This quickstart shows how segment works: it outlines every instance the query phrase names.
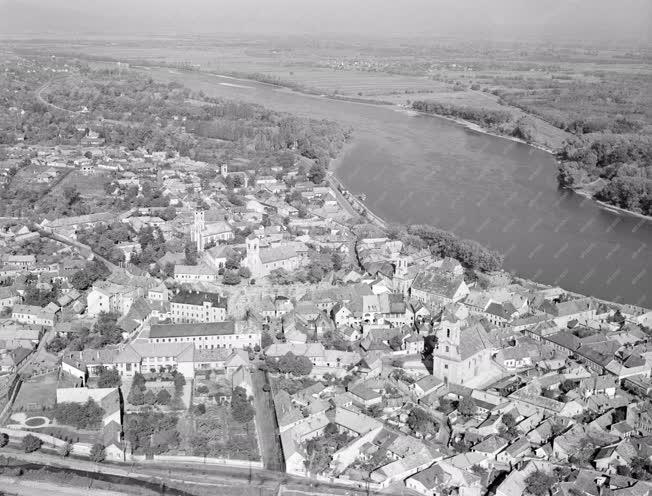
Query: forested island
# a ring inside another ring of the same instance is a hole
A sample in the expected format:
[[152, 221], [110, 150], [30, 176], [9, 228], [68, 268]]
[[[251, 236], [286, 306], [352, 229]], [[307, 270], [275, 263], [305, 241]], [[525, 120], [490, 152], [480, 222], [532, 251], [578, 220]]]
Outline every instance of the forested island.
[[592, 195], [596, 200], [644, 215], [652, 215], [652, 142], [649, 137], [633, 134], [594, 133], [567, 142], [557, 156], [561, 162], [559, 169], [558, 179], [560, 186], [583, 190]]

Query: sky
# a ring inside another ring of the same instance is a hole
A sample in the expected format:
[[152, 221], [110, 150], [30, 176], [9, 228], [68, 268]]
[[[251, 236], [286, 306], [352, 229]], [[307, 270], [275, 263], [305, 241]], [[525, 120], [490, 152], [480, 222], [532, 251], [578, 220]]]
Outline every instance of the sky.
[[652, 1], [648, 0], [108, 0], [0, 0], [0, 35], [16, 34], [121, 35], [156, 34], [225, 34], [350, 35], [370, 37], [403, 36], [456, 36], [505, 39], [534, 38], [596, 41], [633, 40], [649, 42], [652, 29]]

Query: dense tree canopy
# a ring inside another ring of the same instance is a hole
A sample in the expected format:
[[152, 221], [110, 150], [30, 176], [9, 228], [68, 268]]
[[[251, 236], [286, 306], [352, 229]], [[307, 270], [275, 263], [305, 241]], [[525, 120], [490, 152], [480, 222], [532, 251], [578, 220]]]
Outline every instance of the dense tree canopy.
[[269, 370], [273, 372], [279, 372], [285, 374], [291, 374], [297, 376], [302, 376], [309, 375], [312, 370], [313, 365], [308, 357], [294, 355], [291, 351], [286, 354], [278, 358], [268, 357], [266, 359], [266, 364]]
[[81, 429], [94, 429], [99, 428], [102, 424], [102, 419], [105, 412], [93, 399], [89, 398], [85, 404], [63, 402], [56, 405], [54, 413], [54, 416], [58, 423], [69, 425]]
[[425, 225], [413, 225], [408, 228], [408, 234], [417, 236], [426, 242], [433, 254], [442, 257], [451, 257], [456, 259], [465, 266], [484, 271], [490, 271], [499, 270], [502, 265], [503, 259], [502, 255], [495, 251], [487, 249], [475, 241], [462, 239], [452, 233], [429, 226]]
[[561, 186], [573, 188], [591, 184], [594, 180], [601, 179], [605, 184], [594, 193], [596, 199], [631, 211], [648, 215], [652, 215], [652, 138], [635, 135], [619, 135], [601, 134], [567, 141], [558, 155], [561, 162], [558, 175], [558, 181]]

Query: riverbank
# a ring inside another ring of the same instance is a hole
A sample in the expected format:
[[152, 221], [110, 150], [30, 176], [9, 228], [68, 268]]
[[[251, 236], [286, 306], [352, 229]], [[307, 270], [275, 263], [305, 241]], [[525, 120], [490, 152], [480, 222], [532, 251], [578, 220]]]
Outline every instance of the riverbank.
[[580, 186], [576, 188], [564, 188], [592, 201], [598, 205], [602, 209], [618, 214], [623, 214], [641, 219], [647, 221], [652, 221], [652, 216], [647, 215], [629, 210], [595, 199], [593, 192]]
[[524, 144], [548, 153], [554, 156], [557, 152], [555, 150], [539, 143], [533, 142], [529, 142], [517, 137], [501, 134], [483, 127], [476, 123], [463, 119], [455, 117], [447, 116], [441, 114], [417, 111], [408, 106], [398, 105], [401, 110], [408, 112], [408, 115], [418, 115], [443, 119], [460, 125], [470, 130], [483, 134], [507, 140]]

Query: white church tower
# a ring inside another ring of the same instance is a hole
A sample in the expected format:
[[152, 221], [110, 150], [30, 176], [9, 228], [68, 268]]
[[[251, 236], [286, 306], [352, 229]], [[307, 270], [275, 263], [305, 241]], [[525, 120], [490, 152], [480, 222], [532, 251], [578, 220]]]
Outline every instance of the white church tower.
[[220, 167], [220, 173], [223, 178], [226, 178], [228, 175], [228, 165], [226, 164], [221, 164]]
[[201, 254], [204, 250], [204, 240], [203, 233], [205, 230], [205, 212], [202, 210], [195, 210], [194, 215], [194, 223], [193, 228], [191, 232], [191, 240], [194, 240], [196, 242], [197, 252]]
[[258, 237], [251, 233], [246, 239], [246, 254], [245, 265], [251, 272], [252, 276], [256, 277], [260, 277], [263, 271], [262, 262], [260, 256], [260, 241]]

